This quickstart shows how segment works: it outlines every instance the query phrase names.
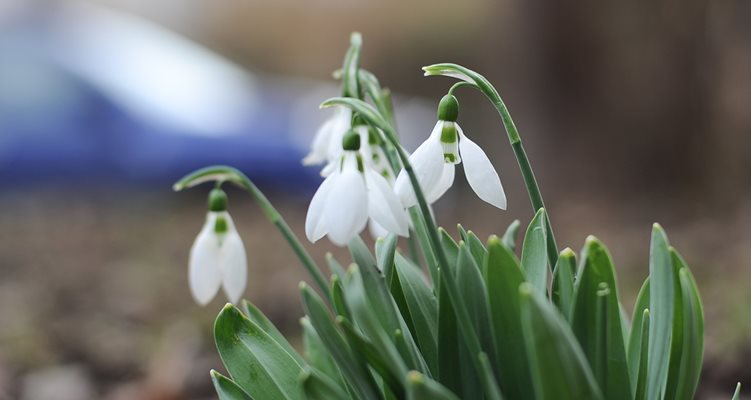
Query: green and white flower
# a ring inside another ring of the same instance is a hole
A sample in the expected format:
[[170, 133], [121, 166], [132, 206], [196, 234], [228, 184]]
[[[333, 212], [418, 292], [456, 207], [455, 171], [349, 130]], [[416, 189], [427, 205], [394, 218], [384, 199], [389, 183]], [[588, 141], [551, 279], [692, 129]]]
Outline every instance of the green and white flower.
[[228, 298], [234, 305], [238, 303], [246, 287], [247, 279], [247, 259], [244, 245], [226, 208], [227, 201], [225, 193], [220, 189], [214, 189], [209, 196], [209, 210], [203, 227], [193, 243], [190, 253], [189, 264], [189, 284], [192, 295], [196, 302], [202, 305], [208, 304], [216, 295], [221, 286]]
[[327, 235], [331, 241], [340, 246], [345, 245], [365, 228], [369, 218], [387, 231], [403, 236], [407, 236], [409, 227], [406, 213], [385, 177], [373, 169], [370, 163], [364, 162], [363, 155], [360, 151], [360, 134], [352, 130], [343, 139], [343, 151], [339, 159], [313, 197], [309, 207], [306, 222], [306, 236], [312, 243]]
[[[484, 151], [466, 136], [456, 121], [458, 114], [458, 103], [454, 95], [446, 95], [440, 102], [438, 113], [438, 121], [429, 137], [415, 151], [410, 157], [410, 163], [413, 167], [419, 183], [429, 204], [437, 201], [450, 187], [454, 180], [455, 166], [463, 161], [465, 174], [469, 184], [480, 199], [500, 209], [506, 209], [507, 200], [499, 176]], [[405, 208], [417, 205], [417, 199], [406, 172], [402, 170], [396, 179], [395, 190]]]

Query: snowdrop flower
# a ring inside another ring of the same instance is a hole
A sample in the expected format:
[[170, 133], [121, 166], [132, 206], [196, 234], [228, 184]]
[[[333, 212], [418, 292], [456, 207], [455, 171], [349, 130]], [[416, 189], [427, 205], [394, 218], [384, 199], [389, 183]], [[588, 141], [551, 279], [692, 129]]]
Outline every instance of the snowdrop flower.
[[227, 210], [227, 195], [219, 188], [212, 190], [209, 196], [209, 210], [205, 224], [193, 243], [190, 253], [189, 264], [189, 283], [191, 292], [196, 302], [202, 305], [208, 304], [215, 296], [221, 286], [229, 300], [237, 305], [245, 289], [247, 280], [247, 260], [243, 243]]
[[[410, 157], [410, 161], [428, 203], [436, 202], [453, 183], [456, 165], [463, 161], [465, 174], [469, 184], [480, 199], [500, 209], [506, 209], [506, 197], [499, 177], [487, 156], [481, 148], [467, 137], [456, 122], [458, 115], [458, 103], [455, 97], [449, 94], [443, 97], [438, 108], [438, 121], [428, 139], [423, 142]], [[408, 175], [402, 170], [396, 180], [395, 190], [404, 207], [416, 206], [417, 200]]]
[[351, 127], [351, 110], [346, 107], [337, 107], [333, 116], [324, 122], [317, 132], [312, 143], [311, 151], [302, 161], [303, 165], [319, 165], [325, 163], [329, 163], [338, 158], [342, 151], [341, 142], [344, 135]]
[[307, 238], [313, 243], [327, 235], [332, 242], [340, 246], [345, 245], [363, 230], [370, 218], [386, 230], [404, 236], [408, 235], [408, 222], [406, 213], [385, 177], [372, 169], [371, 165], [364, 162], [360, 149], [360, 135], [352, 130], [344, 136], [342, 143], [343, 150], [333, 169], [323, 182], [313, 197], [309, 207], [305, 226]]

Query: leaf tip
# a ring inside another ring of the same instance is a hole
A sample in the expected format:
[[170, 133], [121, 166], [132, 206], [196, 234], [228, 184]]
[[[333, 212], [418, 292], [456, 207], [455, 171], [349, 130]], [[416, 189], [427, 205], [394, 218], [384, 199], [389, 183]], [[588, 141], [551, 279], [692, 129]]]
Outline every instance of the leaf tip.
[[575, 253], [570, 247], [566, 247], [560, 252], [559, 257], [564, 258], [575, 258]]

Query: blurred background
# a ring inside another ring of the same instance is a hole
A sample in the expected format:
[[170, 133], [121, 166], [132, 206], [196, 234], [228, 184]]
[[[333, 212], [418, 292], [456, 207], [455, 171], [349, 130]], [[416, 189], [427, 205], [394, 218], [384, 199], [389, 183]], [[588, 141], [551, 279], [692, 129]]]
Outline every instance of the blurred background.
[[[187, 252], [205, 217], [205, 187], [175, 195], [170, 184], [192, 169], [215, 163], [234, 164], [257, 182], [301, 235], [307, 204], [321, 178], [299, 164], [318, 125], [330, 114], [316, 105], [339, 92], [330, 73], [339, 67], [352, 30], [364, 33], [363, 65], [394, 91], [399, 129], [412, 150], [433, 128], [436, 103], [452, 82], [444, 78], [422, 78], [421, 65], [454, 61], [479, 71], [498, 87], [516, 120], [543, 191], [559, 245], [579, 249], [589, 233], [608, 243], [619, 272], [620, 289], [629, 309], [646, 274], [651, 222], [661, 222], [696, 274], [705, 305], [707, 344], [699, 398], [729, 398], [737, 379], [751, 384], [751, 351], [751, 201], [751, 2], [740, 0], [633, 1], [629, 2], [480, 0], [458, 2], [412, 1], [277, 0], [221, 1], [175, 0], [97, 0], [83, 1], [2, 0], [0, 7], [0, 208], [0, 399], [45, 400], [214, 399], [207, 370], [221, 367], [211, 336], [212, 320], [225, 300], [220, 296], [205, 309], [192, 302], [187, 285]], [[439, 223], [451, 229], [458, 221], [482, 237], [501, 232], [516, 217], [526, 225], [532, 215], [516, 163], [495, 111], [477, 92], [459, 91], [462, 128], [486, 149], [500, 173], [509, 198], [509, 211], [501, 213], [472, 196], [463, 178], [435, 207]], [[246, 295], [289, 335], [296, 335], [301, 314], [296, 282], [307, 278], [283, 240], [245, 194], [232, 190], [230, 208], [247, 248], [251, 273]], [[308, 248], [320, 262], [328, 250], [343, 260], [346, 254], [325, 241]]]

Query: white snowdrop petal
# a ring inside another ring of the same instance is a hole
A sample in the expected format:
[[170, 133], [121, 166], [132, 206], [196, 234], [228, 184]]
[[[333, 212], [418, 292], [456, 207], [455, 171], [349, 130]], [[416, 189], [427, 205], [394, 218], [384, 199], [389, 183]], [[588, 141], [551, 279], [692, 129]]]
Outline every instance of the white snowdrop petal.
[[438, 182], [429, 193], [426, 194], [426, 199], [429, 203], [433, 203], [442, 197], [451, 186], [453, 183], [455, 175], [455, 164], [444, 163], [442, 174]]
[[[443, 148], [440, 141], [440, 136], [443, 124], [443, 121], [438, 121], [431, 134], [427, 140], [421, 144], [409, 158], [419, 184], [424, 193], [429, 193], [438, 182], [443, 171]], [[394, 189], [403, 206], [407, 208], [413, 206], [417, 203], [416, 197], [408, 175], [403, 169], [399, 174], [395, 183]]]
[[368, 218], [367, 190], [361, 172], [346, 167], [341, 173], [337, 174], [330, 190], [324, 207], [323, 222], [327, 228], [329, 238], [337, 245], [342, 246], [346, 244], [365, 228]]
[[387, 230], [375, 221], [371, 219], [368, 224], [369, 233], [373, 239], [384, 238], [389, 234], [389, 231]]
[[234, 304], [238, 304], [245, 290], [247, 282], [247, 259], [244, 245], [240, 237], [236, 231], [232, 230], [224, 236], [222, 246], [222, 280], [224, 291], [228, 299]]
[[218, 236], [214, 233], [214, 225], [216, 218], [216, 213], [210, 212], [204, 226], [191, 247], [189, 259], [189, 285], [192, 295], [196, 302], [202, 305], [208, 304], [216, 294], [221, 284], [222, 275], [219, 264], [220, 256]]
[[328, 150], [331, 134], [336, 122], [332, 117], [323, 123], [316, 133], [313, 140], [310, 153], [302, 160], [303, 165], [315, 165], [323, 163], [327, 160]]
[[314, 243], [326, 234], [325, 227], [321, 222], [325, 204], [335, 176], [328, 176], [323, 182], [314, 195], [309, 206], [305, 224], [305, 232], [308, 240]]
[[408, 235], [408, 219], [404, 209], [385, 178], [371, 170], [367, 170], [366, 180], [367, 184], [369, 214], [372, 219], [388, 231], [404, 236]]
[[500, 179], [498, 175], [484, 151], [475, 143], [465, 136], [461, 129], [457, 126], [460, 136], [459, 143], [460, 151], [463, 161], [466, 178], [474, 191], [480, 199], [494, 206], [506, 210], [507, 200]]

